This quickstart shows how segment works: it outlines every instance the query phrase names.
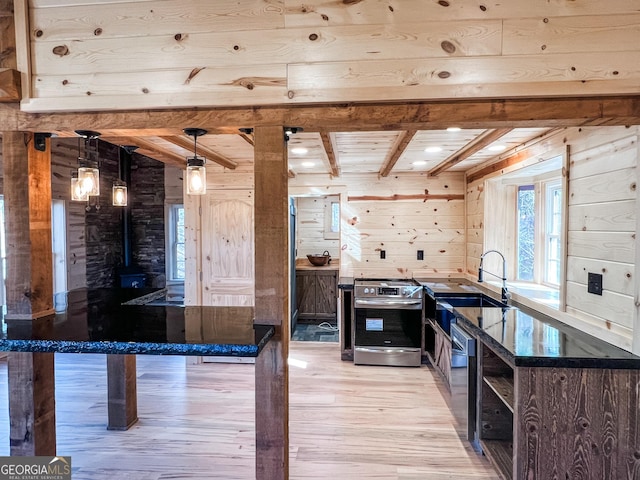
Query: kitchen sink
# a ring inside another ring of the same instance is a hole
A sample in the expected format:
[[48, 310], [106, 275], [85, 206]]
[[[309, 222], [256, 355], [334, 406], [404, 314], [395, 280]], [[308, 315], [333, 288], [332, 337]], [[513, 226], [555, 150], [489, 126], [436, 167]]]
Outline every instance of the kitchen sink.
[[450, 333], [450, 324], [455, 322], [455, 316], [453, 312], [454, 308], [466, 307], [477, 308], [498, 308], [511, 309], [509, 305], [482, 293], [468, 293], [460, 295], [437, 295], [435, 298], [436, 302], [435, 311], [435, 321], [448, 336]]
[[484, 294], [477, 294], [475, 295], [453, 296], [439, 296], [435, 299], [438, 303], [446, 307], [446, 303], [452, 307], [465, 307], [488, 308], [511, 308], [506, 304]]

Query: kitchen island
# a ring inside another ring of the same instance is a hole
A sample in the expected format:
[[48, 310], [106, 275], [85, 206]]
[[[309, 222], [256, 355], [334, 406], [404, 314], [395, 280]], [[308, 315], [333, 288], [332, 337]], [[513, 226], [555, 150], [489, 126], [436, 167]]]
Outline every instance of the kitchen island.
[[[476, 434], [483, 451], [504, 479], [591, 478], [640, 479], [640, 357], [562, 323], [525, 306], [515, 303], [508, 308], [484, 307], [453, 307], [454, 321], [477, 340], [477, 365], [468, 371], [477, 372], [476, 409]], [[463, 279], [423, 281], [426, 293], [433, 298], [446, 295], [465, 295], [487, 291]]]
[[[135, 354], [156, 355], [193, 355], [257, 357], [275, 333], [274, 326], [254, 324], [254, 307], [233, 307], [149, 305], [143, 301], [156, 299], [156, 292], [143, 289], [79, 289], [68, 292], [62, 304], [67, 305], [65, 310], [35, 319], [3, 318], [0, 339], [0, 351], [36, 353], [41, 356], [56, 353], [103, 353], [107, 358], [108, 392], [108, 430], [127, 430], [137, 419], [136, 378]], [[45, 420], [42, 424], [46, 425], [44, 434], [49, 440], [46, 454], [55, 455], [55, 388], [53, 371], [33, 373], [33, 389], [43, 389], [40, 414]], [[22, 436], [14, 434], [13, 425], [11, 438], [12, 454], [20, 454], [20, 443], [29, 436], [29, 426], [26, 419]], [[24, 359], [19, 353], [11, 353], [8, 361], [19, 365]], [[20, 408], [19, 402], [10, 395], [9, 408]], [[31, 388], [31, 385], [20, 385], [9, 388]]]

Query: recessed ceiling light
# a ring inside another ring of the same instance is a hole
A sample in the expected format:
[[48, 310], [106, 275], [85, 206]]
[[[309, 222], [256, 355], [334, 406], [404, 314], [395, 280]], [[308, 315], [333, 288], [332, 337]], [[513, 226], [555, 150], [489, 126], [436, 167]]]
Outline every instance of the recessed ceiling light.
[[313, 162], [309, 161], [305, 161], [304, 163], [303, 161], [301, 165], [304, 167], [312, 167], [316, 164]]
[[461, 128], [459, 127], [448, 127], [446, 130], [449, 132], [457, 132], [461, 130]]
[[433, 146], [425, 148], [425, 152], [430, 153], [436, 153], [442, 151], [442, 147], [436, 146]]
[[495, 145], [491, 145], [488, 149], [491, 151], [502, 151], [506, 149], [506, 146], [501, 144], [497, 144]]
[[412, 162], [413, 165], [418, 166], [423, 166], [427, 164], [427, 161], [423, 160], [419, 160]]
[[291, 152], [294, 154], [303, 155], [307, 153], [308, 153], [308, 149], [303, 147], [295, 147], [291, 149]]

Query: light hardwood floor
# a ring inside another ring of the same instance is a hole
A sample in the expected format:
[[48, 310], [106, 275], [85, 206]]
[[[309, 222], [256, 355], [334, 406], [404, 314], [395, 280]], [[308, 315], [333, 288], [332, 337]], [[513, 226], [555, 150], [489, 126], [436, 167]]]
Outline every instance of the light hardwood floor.
[[[73, 480], [105, 480], [254, 479], [254, 435], [253, 364], [205, 364], [185, 366], [185, 357], [138, 356], [138, 398], [139, 422], [127, 432], [106, 431], [106, 359], [100, 355], [63, 354], [56, 356], [56, 382], [58, 454], [72, 456]], [[484, 457], [480, 457], [459, 439], [444, 399], [439, 390], [440, 382], [427, 367], [403, 368], [358, 366], [340, 361], [337, 344], [305, 342], [291, 342], [290, 357], [306, 364], [306, 368], [290, 365], [290, 479], [493, 480], [498, 478]], [[0, 456], [9, 454], [7, 402], [6, 362], [2, 361], [0, 367], [0, 443]]]

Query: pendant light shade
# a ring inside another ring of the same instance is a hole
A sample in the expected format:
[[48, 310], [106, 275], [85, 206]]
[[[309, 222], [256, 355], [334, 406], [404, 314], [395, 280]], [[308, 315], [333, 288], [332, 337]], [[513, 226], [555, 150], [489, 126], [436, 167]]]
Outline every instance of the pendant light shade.
[[202, 158], [193, 157], [188, 159], [187, 166], [187, 194], [196, 195], [201, 195], [206, 194], [206, 169]]
[[205, 165], [206, 159], [197, 155], [197, 138], [207, 133], [207, 130], [196, 128], [185, 128], [184, 133], [194, 138], [194, 155], [187, 158], [186, 180], [187, 184], [186, 188], [189, 195], [202, 195], [206, 194], [206, 169]]
[[115, 182], [112, 188], [112, 206], [127, 206], [127, 200], [128, 202], [127, 193], [127, 186], [122, 182]]
[[88, 201], [89, 197], [82, 187], [82, 183], [80, 181], [78, 177], [78, 171], [73, 171], [71, 175], [71, 201]]
[[100, 189], [99, 172], [98, 168], [88, 167], [79, 167], [78, 170], [78, 180], [81, 184], [82, 189], [85, 191], [88, 196], [100, 196]]

